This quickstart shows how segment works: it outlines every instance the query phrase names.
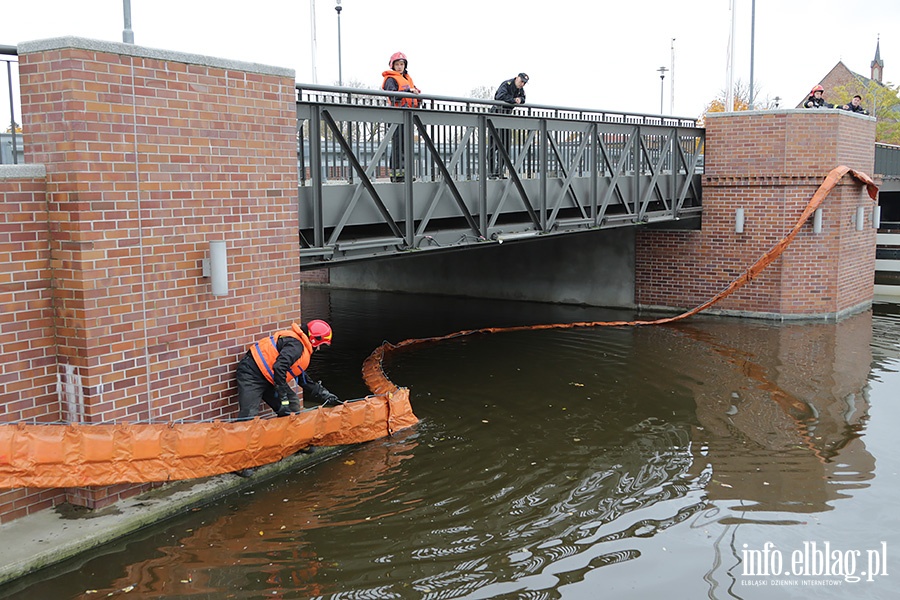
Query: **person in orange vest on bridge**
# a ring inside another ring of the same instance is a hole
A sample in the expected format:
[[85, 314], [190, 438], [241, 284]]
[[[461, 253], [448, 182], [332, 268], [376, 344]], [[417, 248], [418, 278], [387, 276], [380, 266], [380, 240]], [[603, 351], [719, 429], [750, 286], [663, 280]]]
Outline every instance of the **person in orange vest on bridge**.
[[[382, 89], [386, 91], [393, 91], [417, 94], [421, 93], [414, 83], [407, 70], [407, 56], [401, 52], [395, 52], [389, 59], [389, 69], [384, 71]], [[403, 147], [404, 135], [404, 127], [401, 123], [395, 131], [392, 141], [390, 175], [392, 182], [405, 182], [405, 155]], [[415, 108], [419, 106], [418, 98], [391, 96], [389, 100], [392, 106]]]
[[279, 417], [298, 412], [303, 408], [300, 400], [290, 385], [290, 380], [295, 378], [303, 391], [304, 400], [320, 403], [324, 406], [333, 406], [343, 403], [338, 397], [326, 389], [322, 384], [309, 378], [306, 370], [315, 351], [323, 345], [330, 345], [332, 340], [332, 329], [324, 320], [311, 320], [304, 327], [292, 322], [290, 329], [281, 330], [252, 344], [236, 368], [236, 379], [238, 388], [239, 420], [251, 419], [258, 416], [260, 401], [265, 401]]

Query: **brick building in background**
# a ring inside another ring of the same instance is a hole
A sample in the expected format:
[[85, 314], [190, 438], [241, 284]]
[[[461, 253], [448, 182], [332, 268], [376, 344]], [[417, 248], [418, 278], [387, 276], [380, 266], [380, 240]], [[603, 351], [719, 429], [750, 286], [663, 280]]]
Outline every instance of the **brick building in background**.
[[[848, 90], [851, 94], [858, 93], [865, 97], [865, 92], [873, 83], [883, 85], [883, 77], [884, 63], [880, 55], [880, 38], [876, 44], [875, 55], [870, 65], [870, 77], [866, 77], [850, 70], [841, 60], [817, 83], [825, 89], [824, 95], [826, 102], [834, 103], [837, 99], [829, 95], [829, 91], [841, 88]], [[795, 108], [803, 108], [809, 96], [809, 92], [796, 104]], [[810, 90], [814, 87], [812, 83]]]

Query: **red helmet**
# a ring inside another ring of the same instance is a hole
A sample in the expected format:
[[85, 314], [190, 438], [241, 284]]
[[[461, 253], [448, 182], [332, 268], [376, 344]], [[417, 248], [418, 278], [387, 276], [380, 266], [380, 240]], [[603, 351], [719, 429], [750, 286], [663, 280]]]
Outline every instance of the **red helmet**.
[[389, 68], [393, 68], [394, 62], [398, 60], [402, 60], [406, 61], [408, 67], [408, 60], [405, 54], [401, 52], [395, 52], [390, 58], [389, 64]]
[[311, 320], [307, 325], [310, 340], [313, 347], [316, 348], [322, 344], [330, 345], [332, 338], [332, 330], [329, 324], [322, 320]]
[[813, 94], [816, 92], [824, 92], [824, 90], [823, 86], [819, 85], [816, 85], [811, 91], [810, 93]]

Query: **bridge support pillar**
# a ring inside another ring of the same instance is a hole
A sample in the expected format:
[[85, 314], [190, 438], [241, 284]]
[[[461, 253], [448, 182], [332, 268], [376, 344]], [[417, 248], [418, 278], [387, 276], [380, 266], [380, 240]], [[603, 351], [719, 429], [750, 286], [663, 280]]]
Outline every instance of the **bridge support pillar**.
[[[646, 229], [637, 232], [635, 301], [639, 306], [672, 309], [691, 309], [719, 293], [789, 232], [827, 174], [840, 164], [871, 175], [874, 167], [875, 119], [841, 111], [784, 110], [715, 114], [708, 115], [706, 139], [706, 170], [703, 180], [703, 203], [702, 230], [689, 232]], [[873, 298], [876, 230], [872, 219], [875, 205], [861, 184], [847, 175], [823, 202], [820, 232], [811, 218], [784, 253], [752, 281], [712, 308], [711, 312], [770, 318], [835, 318], [870, 307]]]
[[[86, 422], [205, 420], [235, 415], [234, 368], [249, 343], [300, 318], [300, 297], [293, 280], [300, 266], [296, 251], [298, 215], [295, 79], [293, 70], [66, 36], [18, 45], [27, 163], [42, 171], [16, 173], [22, 181], [6, 181], [0, 172], [0, 255], [13, 258], [0, 269], [0, 346], [6, 357], [0, 395], [0, 421]], [[98, 508], [140, 490], [139, 486], [127, 485], [69, 489], [64, 497], [71, 503]], [[0, 523], [6, 517], [57, 501], [48, 491], [0, 491]], [[227, 244], [228, 295], [215, 295], [202, 267], [214, 241]]]

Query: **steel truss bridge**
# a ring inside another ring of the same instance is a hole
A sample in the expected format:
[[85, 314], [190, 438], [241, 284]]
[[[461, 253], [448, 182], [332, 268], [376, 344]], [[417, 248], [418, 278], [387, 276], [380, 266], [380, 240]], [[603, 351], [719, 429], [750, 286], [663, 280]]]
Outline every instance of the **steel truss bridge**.
[[[393, 93], [398, 97], [415, 97], [420, 105], [416, 109], [391, 106], [386, 91], [297, 85], [300, 251], [302, 268], [319, 268], [346, 261], [498, 243], [532, 237], [700, 218], [704, 131], [693, 119], [531, 105], [517, 106], [510, 114], [497, 110], [508, 106], [495, 101]], [[491, 152], [501, 176], [491, 178]], [[401, 182], [389, 177], [400, 170], [405, 176]]]

